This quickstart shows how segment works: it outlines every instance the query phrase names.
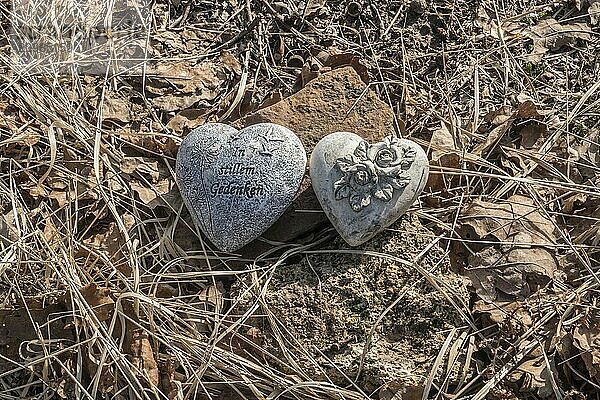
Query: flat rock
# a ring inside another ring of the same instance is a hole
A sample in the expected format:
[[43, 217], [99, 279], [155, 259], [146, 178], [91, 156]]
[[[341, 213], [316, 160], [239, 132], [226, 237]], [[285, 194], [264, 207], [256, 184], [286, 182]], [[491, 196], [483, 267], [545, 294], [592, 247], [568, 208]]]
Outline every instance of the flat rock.
[[419, 145], [409, 140], [388, 136], [381, 142], [370, 144], [359, 136], [349, 132], [336, 132], [322, 139], [315, 148], [310, 159], [310, 173], [314, 190], [325, 212], [336, 229], [348, 244], [355, 246], [362, 244], [393, 223], [412, 205], [422, 191], [427, 181], [429, 169], [427, 155]]
[[206, 124], [192, 131], [183, 141], [177, 155], [176, 176], [182, 197], [192, 217], [212, 243], [221, 250], [231, 252], [239, 249], [258, 237], [276, 221], [289, 206], [296, 195], [306, 168], [307, 157], [301, 142], [293, 132], [286, 128], [275, 124], [264, 123], [248, 127], [240, 131], [225, 124]]
[[[356, 132], [366, 140], [376, 141], [394, 132], [394, 112], [387, 104], [380, 100], [375, 92], [369, 89], [352, 67], [345, 67], [323, 74], [310, 82], [301, 90], [293, 95], [275, 104], [234, 122], [233, 126], [240, 128], [256, 123], [267, 122], [274, 123], [289, 127], [298, 135], [309, 155], [318, 141], [330, 133], [345, 130]], [[306, 174], [297, 197], [290, 208], [271, 229], [263, 235], [271, 240], [288, 241], [299, 237], [327, 221], [311, 187], [309, 175]]]

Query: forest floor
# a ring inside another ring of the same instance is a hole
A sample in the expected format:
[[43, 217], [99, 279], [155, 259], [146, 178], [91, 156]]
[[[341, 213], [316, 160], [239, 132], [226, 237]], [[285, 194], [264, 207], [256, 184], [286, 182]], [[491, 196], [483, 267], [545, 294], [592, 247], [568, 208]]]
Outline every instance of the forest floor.
[[[333, 0], [196, 0], [157, 0], [132, 12], [131, 1], [66, 3], [52, 12], [41, 2], [32, 9], [19, 2], [0, 0], [0, 157], [0, 399], [480, 399], [597, 399], [600, 388], [600, 4], [598, 0], [555, 1]], [[348, 130], [376, 137], [393, 134], [414, 140], [428, 152], [431, 176], [421, 197], [398, 222], [362, 246], [351, 248], [341, 240], [318, 207], [305, 180], [306, 199], [296, 201], [282, 223], [239, 252], [229, 255], [214, 248], [192, 223], [175, 183], [174, 164], [181, 139], [200, 124], [219, 121], [241, 127], [257, 121], [275, 121], [296, 131], [309, 151], [317, 140], [335, 130]], [[117, 51], [130, 61], [106, 65], [99, 49], [73, 67], [52, 63], [52, 54], [75, 29], [100, 36], [109, 26], [130, 28]], [[17, 58], [28, 53], [28, 65]]]

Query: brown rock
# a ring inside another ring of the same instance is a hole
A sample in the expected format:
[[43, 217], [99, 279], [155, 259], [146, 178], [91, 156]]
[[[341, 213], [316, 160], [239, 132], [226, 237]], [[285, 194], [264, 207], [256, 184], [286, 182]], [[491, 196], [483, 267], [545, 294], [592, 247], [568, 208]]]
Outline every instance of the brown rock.
[[287, 127], [295, 132], [301, 139], [309, 156], [318, 141], [327, 134], [340, 131], [351, 131], [370, 141], [379, 139], [394, 132], [394, 117], [392, 109], [385, 103], [379, 99], [373, 91], [367, 90], [367, 86], [352, 67], [344, 67], [322, 75], [310, 82], [301, 90], [295, 94], [273, 105], [260, 110], [233, 123], [235, 127], [240, 128], [257, 123], [268, 122], [279, 124]]
[[[344, 67], [322, 75], [310, 82], [300, 91], [281, 101], [234, 122], [232, 125], [239, 129], [257, 123], [268, 122], [286, 126], [296, 133], [301, 140], [309, 158], [316, 143], [327, 134], [340, 131], [354, 132], [369, 141], [377, 141], [387, 135], [394, 133], [394, 115], [392, 109], [371, 91], [352, 67]], [[268, 239], [276, 241], [289, 241], [297, 238], [312, 230], [327, 220], [313, 192], [307, 171], [298, 196], [290, 208], [263, 236]]]

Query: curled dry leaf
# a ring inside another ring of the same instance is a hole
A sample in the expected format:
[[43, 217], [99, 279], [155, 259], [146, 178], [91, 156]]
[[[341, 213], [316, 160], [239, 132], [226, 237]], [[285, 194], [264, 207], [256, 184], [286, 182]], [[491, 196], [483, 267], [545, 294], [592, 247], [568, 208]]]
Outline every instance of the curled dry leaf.
[[[600, 242], [600, 198], [581, 193], [577, 193], [563, 199], [563, 206], [565, 214], [565, 221], [569, 234], [573, 239], [573, 244], [584, 244], [593, 246], [597, 246]], [[600, 182], [600, 176], [591, 184], [598, 186]]]
[[554, 367], [553, 362], [553, 357], [549, 356], [549, 362], [547, 362], [543, 355], [532, 359], [524, 361], [507, 377], [509, 381], [518, 384], [520, 392], [524, 393], [531, 392], [536, 392], [539, 397], [546, 398], [553, 394], [552, 381], [552, 375]]
[[[115, 222], [110, 222], [106, 228], [83, 240], [83, 242], [78, 251], [77, 256], [81, 256], [86, 257], [87, 264], [91, 264], [99, 262], [103, 263], [107, 260], [111, 262], [118, 270], [126, 276], [130, 276], [132, 271], [125, 252], [126, 245], [124, 236]], [[129, 214], [124, 214], [122, 218], [126, 228], [131, 229], [135, 223], [135, 218]]]
[[574, 346], [580, 350], [580, 354], [591, 377], [594, 378], [596, 382], [600, 381], [600, 323], [597, 316], [594, 318], [584, 318], [581, 322], [583, 323], [576, 324], [572, 333]]
[[494, 203], [476, 200], [463, 210], [459, 218], [461, 237], [472, 240], [482, 240], [489, 239], [497, 241], [523, 245], [530, 245], [555, 243], [554, 224], [540, 213], [530, 198], [519, 195], [513, 195], [506, 202]]
[[464, 245], [470, 249], [469, 252], [459, 246], [456, 253], [460, 259], [454, 261], [463, 262], [465, 276], [469, 279], [479, 297], [488, 302], [494, 301], [498, 296], [512, 298], [525, 296], [550, 281], [558, 267], [556, 257], [546, 248], [557, 241], [554, 234], [554, 224], [543, 216], [534, 205], [532, 200], [526, 197], [516, 195], [499, 204], [480, 201], [475, 201], [464, 209], [459, 218], [458, 230], [460, 237], [466, 241]]
[[468, 258], [468, 267], [465, 272], [465, 276], [469, 279], [477, 294], [482, 299], [490, 302], [500, 298], [506, 298], [506, 294], [511, 298], [524, 298], [549, 282], [554, 277], [557, 266], [556, 258], [546, 250], [538, 247], [530, 248], [516, 248], [503, 253], [492, 246], [485, 248]]
[[111, 290], [108, 288], [100, 288], [94, 283], [90, 283], [80, 289], [80, 293], [96, 315], [99, 321], [106, 321], [111, 318], [115, 305], [114, 301], [110, 297]]
[[159, 370], [161, 378], [160, 385], [160, 390], [165, 394], [169, 400], [183, 400], [183, 393], [181, 384], [180, 380], [176, 376], [177, 374], [175, 370], [176, 368], [175, 362], [171, 359], [164, 359], [159, 361]]
[[[52, 170], [52, 174], [48, 176], [46, 183], [50, 190], [46, 197], [55, 200], [60, 208], [62, 208], [75, 199], [79, 201], [88, 200], [99, 200], [100, 194], [95, 173], [93, 167], [85, 164], [81, 165], [74, 164], [70, 165], [72, 169], [70, 173], [56, 170]], [[73, 176], [77, 176], [77, 180], [73, 180]], [[42, 188], [38, 187], [37, 190]], [[44, 193], [48, 191], [44, 190]]]
[[500, 26], [498, 24], [498, 18], [496, 14], [493, 10], [487, 9], [483, 6], [478, 6], [477, 13], [475, 20], [475, 25], [483, 30], [483, 33], [497, 39], [503, 38], [506, 40], [517, 37], [526, 27], [524, 24], [516, 22], [512, 20], [505, 21], [501, 21]]
[[[445, 124], [441, 122], [441, 127], [433, 132], [430, 142], [431, 152], [431, 164], [436, 165], [442, 168], [451, 168], [456, 169], [460, 168], [461, 155], [456, 147], [454, 137]], [[430, 174], [428, 180], [427, 187], [433, 192], [439, 192], [452, 187], [452, 179], [457, 180], [457, 177], [450, 175], [445, 176], [442, 172], [441, 174]]]
[[208, 111], [204, 109], [188, 109], [180, 112], [172, 118], [167, 124], [167, 128], [171, 129], [178, 135], [184, 135], [188, 133], [192, 130], [206, 122], [206, 116]]
[[224, 305], [224, 296], [225, 290], [222, 282], [217, 281], [215, 285], [210, 285], [204, 288], [198, 296], [199, 302], [198, 309], [202, 318], [193, 320], [196, 322], [197, 329], [201, 332], [208, 332], [212, 331], [212, 326], [214, 322], [214, 317], [222, 313]]
[[[536, 104], [529, 100], [522, 103], [515, 109], [509, 106], [503, 106], [496, 110], [489, 112], [484, 118], [483, 124], [478, 128], [479, 132], [486, 135], [485, 140], [474, 147], [472, 153], [483, 157], [487, 155], [489, 151], [496, 147], [507, 133], [517, 121], [524, 120], [542, 120], [543, 114], [537, 110]], [[533, 138], [536, 134], [541, 136], [547, 132], [547, 126], [539, 122], [533, 122], [537, 127], [531, 132], [526, 131], [520, 133], [525, 135], [523, 146], [533, 146], [540, 136]], [[522, 128], [521, 131], [526, 128], [529, 124]]]
[[160, 64], [148, 74], [153, 77], [149, 81], [148, 91], [158, 96], [151, 100], [153, 105], [163, 111], [178, 111], [189, 108], [201, 101], [212, 101], [219, 95], [225, 76], [220, 67], [211, 62], [205, 62], [198, 65], [193, 65], [189, 62], [181, 61]]
[[486, 327], [496, 324], [499, 325], [499, 330], [506, 332], [512, 335], [518, 335], [524, 333], [533, 323], [532, 318], [524, 303], [517, 301], [497, 301], [492, 303], [488, 303], [482, 300], [479, 300], [474, 303], [473, 312], [476, 316], [477, 314], [485, 316], [484, 325]]
[[112, 91], [107, 91], [103, 99], [102, 108], [102, 117], [106, 120], [110, 120], [121, 123], [129, 123], [132, 119], [132, 111], [130, 108], [132, 103], [127, 99]]
[[600, 1], [597, 0], [592, 2], [591, 3], [588, 9], [588, 13], [590, 17], [592, 26], [596, 26], [600, 25]]
[[14, 214], [11, 209], [11, 211], [5, 215], [0, 214], [0, 250], [4, 246], [8, 246], [14, 243], [18, 240], [18, 233], [16, 228], [14, 224]]
[[130, 187], [137, 193], [141, 201], [148, 207], [153, 208], [160, 206], [168, 206], [175, 208], [180, 200], [179, 193], [175, 181], [168, 168], [154, 159], [142, 157], [124, 157], [120, 166], [122, 171], [127, 174], [131, 175]]
[[132, 363], [136, 369], [136, 373], [152, 386], [158, 386], [159, 382], [159, 372], [152, 347], [147, 333], [141, 329], [138, 329], [133, 332], [131, 348], [132, 356]]
[[561, 24], [551, 17], [541, 21], [536, 25], [523, 31], [525, 36], [533, 40], [533, 49], [528, 58], [529, 62], [539, 63], [542, 59], [546, 52], [558, 50], [563, 46], [575, 45], [578, 40], [591, 41], [592, 33], [590, 26], [586, 23]]

